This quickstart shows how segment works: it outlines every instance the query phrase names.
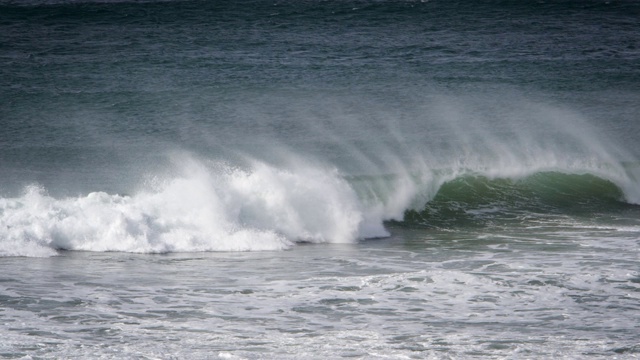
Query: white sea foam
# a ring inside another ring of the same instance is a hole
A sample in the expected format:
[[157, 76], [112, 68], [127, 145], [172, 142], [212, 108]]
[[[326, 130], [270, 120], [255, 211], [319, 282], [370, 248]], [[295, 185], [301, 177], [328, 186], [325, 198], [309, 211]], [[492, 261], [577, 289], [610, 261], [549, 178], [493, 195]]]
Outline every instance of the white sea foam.
[[334, 169], [317, 166], [297, 165], [293, 171], [254, 161], [248, 170], [218, 164], [211, 166], [183, 156], [179, 176], [153, 184], [132, 196], [93, 192], [80, 197], [53, 198], [40, 186], [28, 186], [21, 197], [0, 200], [0, 254], [7, 256], [49, 256], [55, 254], [55, 249], [152, 253], [199, 251], [224, 251], [279, 250], [288, 248], [297, 241], [314, 242], [353, 242], [360, 238], [388, 236], [382, 224], [385, 214], [383, 208], [366, 208], [346, 181]]

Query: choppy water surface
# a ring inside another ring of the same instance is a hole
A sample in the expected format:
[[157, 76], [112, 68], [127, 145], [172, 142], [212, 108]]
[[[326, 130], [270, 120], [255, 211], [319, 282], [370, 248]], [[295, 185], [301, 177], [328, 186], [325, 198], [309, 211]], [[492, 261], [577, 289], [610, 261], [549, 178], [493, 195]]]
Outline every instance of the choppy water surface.
[[[111, 358], [236, 358], [363, 357], [368, 358], [573, 357], [632, 358], [637, 355], [639, 276], [637, 269], [637, 229], [612, 236], [612, 229], [584, 229], [552, 233], [542, 240], [518, 233], [508, 237], [485, 231], [480, 234], [436, 232], [428, 234], [408, 229], [392, 229], [392, 238], [350, 245], [304, 245], [285, 252], [233, 253], [195, 253], [156, 255], [109, 253], [64, 252], [60, 257], [33, 259], [3, 259], [3, 338], [0, 350], [5, 357], [74, 357], [91, 356]], [[601, 234], [601, 240], [593, 240], [596, 232]]]

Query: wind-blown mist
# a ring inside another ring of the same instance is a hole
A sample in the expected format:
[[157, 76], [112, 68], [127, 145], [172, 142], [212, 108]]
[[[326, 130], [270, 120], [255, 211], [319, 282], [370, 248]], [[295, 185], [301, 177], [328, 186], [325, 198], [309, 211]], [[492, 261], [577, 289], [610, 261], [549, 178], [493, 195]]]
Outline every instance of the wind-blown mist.
[[[101, 251], [150, 252], [275, 250], [288, 248], [297, 242], [350, 242], [389, 235], [383, 223], [388, 220], [402, 221], [407, 210], [421, 212], [447, 183], [481, 177], [519, 182], [542, 173], [588, 174], [612, 183], [620, 189], [620, 199], [633, 204], [639, 202], [637, 168], [625, 164], [628, 154], [603, 137], [578, 113], [511, 95], [491, 96], [474, 97], [435, 95], [405, 100], [401, 108], [390, 103], [354, 102], [354, 98], [309, 98], [284, 104], [281, 97], [269, 97], [242, 109], [244, 113], [263, 117], [263, 128], [271, 131], [213, 135], [202, 130], [194, 143], [201, 153], [178, 151], [167, 152], [166, 170], [126, 175], [140, 177], [140, 184], [125, 195], [104, 192], [101, 188], [80, 196], [51, 196], [43, 185], [29, 185], [21, 196], [1, 199], [2, 255], [45, 256], [55, 254], [57, 249]], [[508, 196], [528, 197], [525, 189]], [[496, 197], [481, 207], [495, 206]], [[258, 113], [257, 105], [273, 112]], [[289, 136], [292, 128], [295, 123], [296, 138]], [[428, 218], [420, 223], [430, 226]], [[486, 183], [490, 188], [500, 183]], [[507, 201], [506, 208], [515, 206]]]

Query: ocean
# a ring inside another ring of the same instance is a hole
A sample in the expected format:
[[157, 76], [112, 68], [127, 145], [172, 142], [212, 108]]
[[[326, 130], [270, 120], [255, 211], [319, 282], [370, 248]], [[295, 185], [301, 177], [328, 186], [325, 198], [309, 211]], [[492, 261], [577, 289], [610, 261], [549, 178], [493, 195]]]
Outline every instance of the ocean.
[[634, 359], [640, 356], [640, 2], [629, 0], [466, 1], [340, 0], [146, 0], [0, 0], [0, 359], [320, 359], [343, 358], [382, 359]]

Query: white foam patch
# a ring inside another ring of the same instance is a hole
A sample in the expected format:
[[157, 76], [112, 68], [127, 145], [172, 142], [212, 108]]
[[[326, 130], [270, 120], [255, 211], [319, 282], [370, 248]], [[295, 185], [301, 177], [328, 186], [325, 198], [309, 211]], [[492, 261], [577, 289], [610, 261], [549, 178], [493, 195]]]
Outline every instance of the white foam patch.
[[96, 191], [85, 196], [58, 199], [48, 195], [45, 189], [34, 185], [26, 188], [23, 197], [0, 200], [0, 256], [49, 256], [57, 254], [55, 249], [149, 253], [208, 251], [283, 250], [298, 241], [313, 242], [353, 242], [360, 238], [388, 236], [382, 224], [384, 213], [376, 209], [366, 209], [350, 186], [335, 170], [321, 167], [297, 165], [293, 171], [256, 162], [247, 170], [220, 165], [209, 167], [200, 162], [187, 158], [182, 160], [181, 176], [153, 185], [131, 197]]

